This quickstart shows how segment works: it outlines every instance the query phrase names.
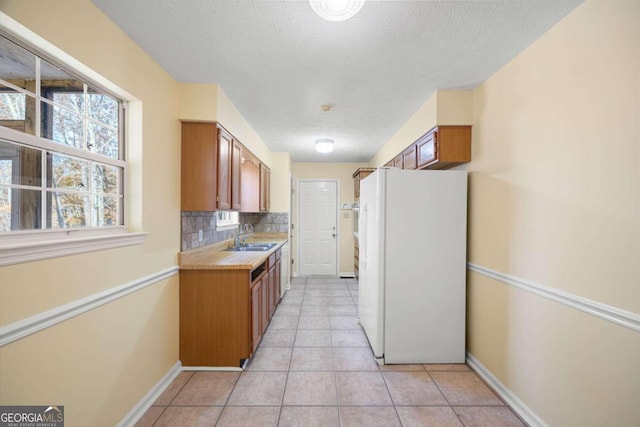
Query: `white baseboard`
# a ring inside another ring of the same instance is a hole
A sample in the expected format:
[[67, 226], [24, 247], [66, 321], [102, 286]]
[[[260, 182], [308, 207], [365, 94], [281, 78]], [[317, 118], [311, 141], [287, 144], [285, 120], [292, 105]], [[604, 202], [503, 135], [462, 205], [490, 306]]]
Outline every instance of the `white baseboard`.
[[179, 360], [152, 388], [133, 408], [117, 425], [117, 427], [126, 427], [133, 426], [145, 413], [172, 382], [182, 370], [181, 362]]
[[494, 375], [477, 359], [471, 353], [467, 352], [467, 363], [486, 383], [490, 385], [493, 389], [530, 427], [550, 427], [538, 415], [521, 400]]

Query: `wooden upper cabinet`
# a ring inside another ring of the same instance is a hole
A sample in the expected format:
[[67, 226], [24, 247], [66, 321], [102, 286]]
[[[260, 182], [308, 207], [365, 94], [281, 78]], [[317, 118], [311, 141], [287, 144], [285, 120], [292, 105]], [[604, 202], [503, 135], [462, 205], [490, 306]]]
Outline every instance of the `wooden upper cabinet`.
[[363, 179], [375, 171], [375, 168], [359, 168], [354, 172], [352, 176], [354, 179], [354, 199], [359, 201], [360, 191], [360, 183], [362, 179]]
[[462, 164], [466, 163], [471, 161], [471, 126], [440, 126], [433, 129], [422, 137], [417, 141], [418, 159], [418, 168], [433, 169], [445, 169]]
[[231, 160], [231, 209], [239, 211], [242, 209], [242, 179], [241, 168], [243, 149], [241, 144], [234, 139], [232, 143]]
[[467, 163], [471, 161], [471, 126], [439, 126], [433, 128], [408, 147], [401, 153], [394, 158], [388, 161], [384, 166], [406, 169], [447, 169], [462, 164]]
[[231, 162], [233, 139], [228, 133], [221, 128], [218, 128], [218, 169], [217, 178], [218, 182], [217, 189], [217, 209], [224, 210], [230, 210], [232, 205], [232, 173]]
[[417, 169], [417, 155], [416, 144], [412, 144], [411, 146], [401, 153], [402, 159], [403, 169], [413, 170]]
[[181, 183], [181, 211], [216, 211], [217, 184], [217, 152], [218, 148], [217, 139], [217, 128], [215, 124], [209, 123], [183, 122], [182, 127]]
[[260, 162], [260, 189], [259, 206], [259, 210], [263, 212], [270, 210], [270, 169], [264, 164]]
[[[258, 166], [259, 160], [218, 123], [182, 122], [181, 190], [181, 211], [203, 211], [232, 210], [254, 212], [258, 211], [259, 177]], [[251, 162], [244, 161], [243, 157], [249, 158]], [[243, 200], [246, 196], [248, 204], [244, 204]]]

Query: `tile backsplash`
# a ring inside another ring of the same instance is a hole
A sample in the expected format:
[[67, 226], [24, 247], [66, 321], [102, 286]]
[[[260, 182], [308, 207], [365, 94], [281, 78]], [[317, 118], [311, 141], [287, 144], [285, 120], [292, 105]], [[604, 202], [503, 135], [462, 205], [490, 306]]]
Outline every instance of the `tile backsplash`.
[[288, 231], [289, 214], [285, 212], [280, 213], [272, 212], [264, 213], [240, 213], [240, 224], [248, 223], [254, 225], [254, 232], [285, 233]]
[[[216, 231], [216, 217], [215, 212], [195, 212], [183, 211], [181, 214], [181, 251], [184, 251], [212, 244], [233, 238], [238, 229]], [[268, 213], [240, 213], [239, 220], [241, 224], [248, 223], [253, 224], [255, 232], [287, 232], [288, 228], [288, 213], [278, 213], [270, 212]], [[202, 230], [203, 236], [203, 241], [199, 240], [199, 230]]]

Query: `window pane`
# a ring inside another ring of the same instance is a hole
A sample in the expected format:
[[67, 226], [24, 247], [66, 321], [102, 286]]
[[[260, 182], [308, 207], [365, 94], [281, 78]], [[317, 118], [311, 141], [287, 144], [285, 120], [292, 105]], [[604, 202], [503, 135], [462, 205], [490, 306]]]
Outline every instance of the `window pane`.
[[94, 89], [90, 88], [88, 90], [88, 116], [93, 119], [101, 122], [117, 129], [118, 127], [118, 111], [119, 105], [117, 100], [107, 95], [101, 93]]
[[120, 225], [118, 203], [119, 205], [120, 198], [116, 196], [115, 197], [109, 196], [96, 196], [94, 199], [94, 207], [93, 205], [94, 213], [93, 220], [94, 226], [115, 226]]
[[14, 85], [28, 90], [35, 94], [36, 70], [36, 58], [33, 54], [5, 38], [0, 36], [0, 78]]
[[0, 125], [6, 127], [33, 135], [35, 135], [35, 108], [36, 102], [34, 97], [25, 94], [14, 90], [6, 86], [0, 85]]
[[57, 92], [52, 94], [52, 98], [55, 103], [62, 105], [74, 112], [81, 115], [84, 115], [84, 94], [81, 92], [72, 93], [74, 92]]
[[92, 152], [113, 158], [118, 158], [118, 136], [117, 131], [111, 128], [102, 126], [90, 121], [87, 131], [88, 133], [88, 138], [87, 142], [88, 148]]
[[54, 141], [60, 143], [80, 149], [84, 149], [84, 121], [83, 117], [64, 108], [43, 102], [41, 104], [41, 120], [42, 124], [41, 131], [41, 136]]
[[0, 158], [0, 184], [7, 184], [5, 185], [11, 184], [12, 180], [12, 160], [9, 160]]
[[5, 184], [36, 186], [40, 186], [42, 181], [41, 154], [40, 150], [30, 148], [13, 144], [7, 141], [0, 140], [0, 183]]
[[[0, 185], [0, 232], [11, 231], [11, 192], [10, 188]], [[0, 175], [2, 172], [2, 161], [0, 161]]]
[[51, 192], [51, 223], [47, 225], [53, 229], [85, 227], [89, 225], [87, 221], [87, 214], [89, 211], [89, 196], [73, 193], [55, 192]]
[[[41, 80], [41, 96], [50, 100], [56, 101], [56, 94], [63, 93], [70, 93], [83, 95], [84, 91], [84, 83], [80, 80], [66, 72], [54, 66], [46, 61], [41, 60], [40, 64]], [[65, 102], [63, 98], [59, 98], [58, 101]]]
[[0, 120], [25, 120], [25, 114], [26, 108], [25, 103], [26, 95], [22, 93], [1, 84], [0, 85]]
[[84, 160], [66, 156], [56, 153], [48, 153], [49, 163], [51, 170], [50, 174], [51, 180], [48, 186], [50, 188], [60, 188], [77, 190], [82, 191], [89, 191], [89, 162]]
[[12, 189], [0, 184], [0, 232], [39, 229], [41, 224], [41, 191], [36, 190]]
[[103, 193], [118, 194], [118, 184], [121, 178], [121, 170], [117, 167], [98, 164], [93, 164], [92, 185], [92, 191], [98, 193]]

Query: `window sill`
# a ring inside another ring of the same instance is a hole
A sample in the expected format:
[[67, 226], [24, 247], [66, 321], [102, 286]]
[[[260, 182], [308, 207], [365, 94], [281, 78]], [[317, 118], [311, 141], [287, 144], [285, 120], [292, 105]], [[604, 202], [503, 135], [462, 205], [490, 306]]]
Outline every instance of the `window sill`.
[[123, 226], [110, 229], [87, 230], [40, 231], [36, 232], [21, 232], [0, 237], [0, 266], [4, 266], [41, 260], [95, 251], [142, 244], [148, 234], [147, 232], [129, 233]]
[[216, 227], [216, 231], [222, 231], [229, 230], [238, 229], [239, 225], [238, 223], [234, 224], [220, 225]]

